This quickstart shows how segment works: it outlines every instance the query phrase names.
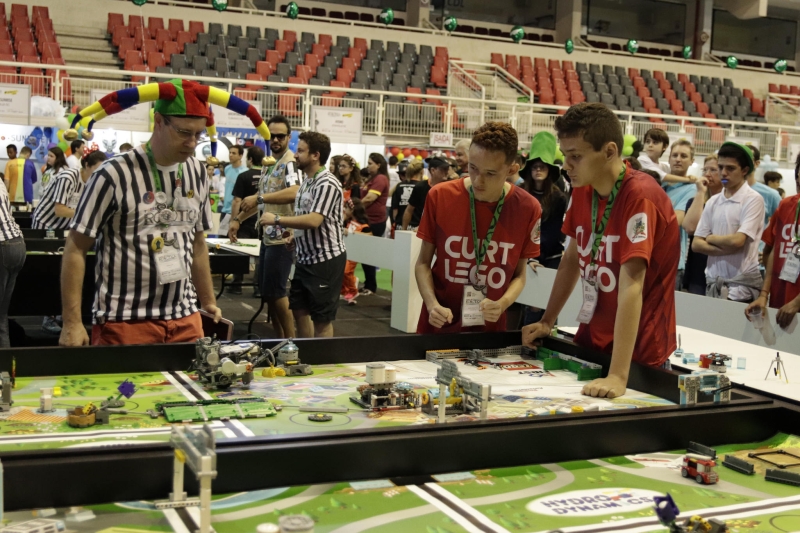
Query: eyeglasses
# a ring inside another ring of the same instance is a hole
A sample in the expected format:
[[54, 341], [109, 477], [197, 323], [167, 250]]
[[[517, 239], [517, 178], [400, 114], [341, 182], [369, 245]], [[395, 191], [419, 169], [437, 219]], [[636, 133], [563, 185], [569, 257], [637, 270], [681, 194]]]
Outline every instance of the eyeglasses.
[[272, 134], [271, 137], [272, 140], [281, 141], [285, 140], [288, 136], [288, 134]]
[[164, 121], [171, 127], [174, 129], [174, 130], [182, 140], [187, 141], [193, 138], [196, 142], [200, 142], [204, 133], [206, 133], [202, 131], [197, 133], [187, 130], [179, 129], [166, 117], [164, 117]]

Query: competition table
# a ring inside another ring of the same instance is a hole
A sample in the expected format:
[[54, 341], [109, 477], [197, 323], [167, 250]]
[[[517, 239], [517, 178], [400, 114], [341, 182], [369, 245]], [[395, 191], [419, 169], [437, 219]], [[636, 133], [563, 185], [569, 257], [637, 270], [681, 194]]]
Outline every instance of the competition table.
[[[678, 406], [677, 372], [632, 365], [628, 388], [640, 392], [605, 410], [530, 417], [508, 412], [515, 402], [551, 402], [546, 376], [531, 376], [527, 386], [493, 391], [505, 404], [505, 412], [481, 421], [468, 417], [437, 424], [348, 413], [343, 425], [322, 426], [303, 421], [307, 413], [285, 409], [276, 416], [253, 424], [245, 420], [215, 422], [219, 473], [213, 484], [215, 494], [268, 490], [289, 486], [362, 480], [390, 479], [399, 485], [426, 482], [433, 475], [538, 464], [542, 465], [685, 449], [691, 440], [711, 446], [765, 441], [780, 433], [796, 433], [800, 425], [800, 405], [734, 388], [730, 403], [714, 404], [702, 396], [697, 406]], [[19, 426], [5, 427], [1, 433], [14, 439], [0, 439], [0, 458], [4, 469], [6, 509], [11, 510], [165, 498], [170, 491], [173, 453], [165, 441], [164, 423], [148, 431], [142, 421], [141, 435], [113, 445], [118, 421], [101, 434], [81, 433], [84, 438], [67, 442], [62, 434], [40, 434], [20, 421]], [[0, 370], [10, 369], [15, 359], [18, 381], [35, 404], [41, 380], [84, 390], [80, 402], [104, 398], [114, 390], [109, 385], [127, 378], [149, 381], [154, 373], [173, 385], [191, 394], [209, 393], [187, 379], [184, 374], [195, 354], [194, 345], [16, 349], [0, 351]], [[323, 383], [316, 381], [336, 370], [331, 365], [363, 366], [366, 362], [385, 361], [403, 371], [414, 367], [425, 384], [437, 368], [425, 360], [425, 350], [502, 348], [519, 344], [519, 332], [510, 333], [297, 340], [301, 361], [316, 366], [313, 378], [282, 378], [286, 398], [313, 405], [319, 397], [337, 389], [348, 390], [361, 380], [350, 370]], [[601, 365], [606, 373], [610, 358], [556, 338], [547, 338], [545, 347]], [[476, 380], [489, 380], [505, 370], [491, 368], [479, 369], [459, 363]], [[567, 387], [566, 401], [588, 401], [579, 395], [581, 382]], [[131, 401], [144, 404], [154, 401], [146, 391], [144, 382]], [[252, 390], [272, 386], [257, 378]], [[57, 483], [42, 483], [44, 479], [62, 480]], [[269, 347], [277, 341], [262, 341]]]
[[[207, 238], [206, 241], [210, 252], [224, 258], [228, 263], [225, 272], [221, 277], [221, 286], [217, 298], [223, 294], [226, 286], [227, 274], [248, 274], [250, 271], [250, 258], [259, 258], [260, 243], [260, 239], [239, 239], [237, 243], [233, 243], [227, 238]], [[240, 286], [256, 286], [256, 280], [252, 283], [241, 283]], [[222, 273], [222, 271], [215, 271], [212, 273]], [[237, 260], [229, 259], [237, 256]], [[248, 260], [242, 261], [243, 257]]]

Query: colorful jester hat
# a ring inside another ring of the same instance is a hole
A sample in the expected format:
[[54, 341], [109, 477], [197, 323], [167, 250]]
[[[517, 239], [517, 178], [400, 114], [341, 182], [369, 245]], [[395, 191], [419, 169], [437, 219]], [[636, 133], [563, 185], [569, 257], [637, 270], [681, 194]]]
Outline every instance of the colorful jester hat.
[[113, 92], [76, 114], [69, 129], [62, 136], [69, 141], [78, 139], [77, 125], [87, 117], [92, 117], [81, 135], [88, 141], [94, 136], [91, 130], [94, 123], [106, 117], [120, 112], [140, 103], [155, 101], [154, 110], [164, 116], [201, 117], [207, 119], [206, 128], [211, 141], [211, 156], [205, 160], [211, 164], [219, 164], [216, 157], [217, 147], [217, 135], [212, 112], [209, 104], [220, 106], [248, 117], [257, 131], [268, 142], [270, 138], [270, 133], [266, 123], [254, 107], [238, 97], [219, 89], [188, 80], [173, 79], [167, 82], [146, 84]]

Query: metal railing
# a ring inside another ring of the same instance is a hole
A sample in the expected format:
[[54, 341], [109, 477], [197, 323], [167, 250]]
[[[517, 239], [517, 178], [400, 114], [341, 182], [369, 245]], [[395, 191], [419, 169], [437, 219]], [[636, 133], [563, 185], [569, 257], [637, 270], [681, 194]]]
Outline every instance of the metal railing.
[[458, 60], [450, 60], [451, 65], [471, 72], [475, 71], [475, 77], [480, 84], [486, 88], [486, 95], [489, 99], [511, 101], [517, 101], [521, 97], [527, 98], [529, 102], [534, 102], [534, 91], [528, 87], [502, 67], [492, 63], [487, 63]]
[[[472, 91], [468, 97], [448, 95], [432, 95], [313, 86], [297, 84], [189, 76], [183, 76], [205, 84], [215, 85], [249, 101], [255, 101], [259, 112], [265, 117], [280, 114], [286, 115], [295, 129], [310, 129], [311, 105], [322, 105], [358, 108], [362, 110], [364, 134], [384, 136], [393, 144], [425, 144], [431, 132], [453, 133], [455, 138], [469, 137], [472, 131], [488, 120], [506, 121], [517, 129], [521, 146], [525, 146], [536, 132], [545, 130], [552, 131], [556, 113], [565, 111], [568, 107], [519, 102], [504, 102], [488, 99], [483, 91]], [[614, 111], [621, 121], [624, 131], [642, 138], [649, 128], [658, 127], [668, 131], [694, 133], [697, 154], [716, 152], [728, 135], [758, 139], [763, 154], [769, 154], [780, 162], [788, 157], [790, 143], [800, 142], [800, 126], [795, 125], [760, 123], [678, 116], [672, 117], [656, 114]], [[48, 75], [19, 77], [35, 83], [26, 83], [63, 104], [85, 107], [91, 103], [91, 89], [110, 91], [138, 85], [131, 81], [113, 81], [91, 78], [92, 74], [107, 74], [109, 70], [89, 67], [48, 65]], [[118, 74], [141, 78], [143, 83], [170, 80], [175, 75], [113, 70]], [[0, 66], [40, 68], [42, 65], [0, 61]], [[649, 118], [674, 119], [676, 123], [651, 123]], [[761, 130], [750, 129], [757, 125]]]
[[800, 95], [789, 95], [778, 93], [769, 93], [766, 100], [765, 115], [768, 122], [776, 124], [793, 125], [800, 125]]

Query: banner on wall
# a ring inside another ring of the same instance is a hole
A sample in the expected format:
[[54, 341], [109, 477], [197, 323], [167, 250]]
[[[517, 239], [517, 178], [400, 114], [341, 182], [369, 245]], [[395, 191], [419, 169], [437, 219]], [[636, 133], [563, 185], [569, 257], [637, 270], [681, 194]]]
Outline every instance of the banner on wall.
[[[145, 131], [149, 130], [150, 117], [149, 112], [151, 105], [148, 101], [133, 106], [119, 113], [104, 118], [102, 122], [104, 126], [113, 126], [130, 130], [141, 130]], [[91, 89], [91, 98], [92, 102], [98, 101], [107, 95], [108, 91], [104, 89]]]
[[327, 135], [332, 142], [341, 143], [358, 144], [362, 144], [362, 110], [357, 108], [346, 108], [315, 106], [311, 106], [311, 130]]
[[0, 117], [4, 117], [17, 120], [21, 119], [28, 123], [30, 112], [30, 86], [26, 85], [8, 84], [2, 84], [0, 87]]
[[0, 127], [0, 158], [5, 159], [8, 145], [15, 145], [18, 151], [25, 146], [29, 147], [32, 151], [32, 159], [38, 163], [44, 163], [46, 159], [48, 147], [53, 143], [57, 143], [56, 134], [56, 128], [46, 127], [3, 124]]

